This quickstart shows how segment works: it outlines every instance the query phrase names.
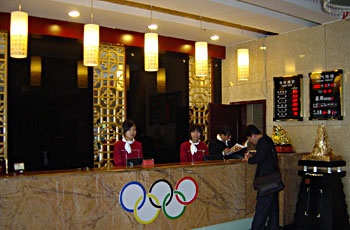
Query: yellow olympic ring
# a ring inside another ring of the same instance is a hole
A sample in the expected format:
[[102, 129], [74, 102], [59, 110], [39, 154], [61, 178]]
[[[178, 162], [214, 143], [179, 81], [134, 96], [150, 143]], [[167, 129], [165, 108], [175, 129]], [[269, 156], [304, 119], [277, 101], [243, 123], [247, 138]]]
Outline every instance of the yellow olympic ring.
[[[143, 198], [141, 195], [137, 200], [134, 206], [134, 216], [137, 221], [142, 224], [149, 224], [153, 222], [158, 216], [160, 211], [160, 209], [155, 208], [155, 213], [153, 217], [148, 220], [144, 220], [140, 217], [138, 212], [141, 211], [142, 208], [141, 207], [139, 211], [137, 208], [139, 206], [140, 200], [141, 202]], [[149, 193], [145, 196], [148, 197], [149, 197], [153, 199], [158, 206], [160, 204], [158, 198], [152, 194]], [[142, 206], [145, 207], [146, 203]], [[148, 199], [147, 199], [148, 201], [150, 200]]]

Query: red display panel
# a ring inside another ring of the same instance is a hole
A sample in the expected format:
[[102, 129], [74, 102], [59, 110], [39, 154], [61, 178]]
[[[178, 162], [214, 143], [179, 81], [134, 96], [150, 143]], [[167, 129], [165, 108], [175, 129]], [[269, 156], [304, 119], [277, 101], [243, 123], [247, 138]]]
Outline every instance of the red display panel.
[[313, 120], [317, 119], [322, 120], [342, 120], [343, 118], [341, 113], [342, 97], [342, 84], [343, 70], [334, 70], [330, 71], [317, 72], [309, 73], [310, 83], [310, 115], [309, 120]]
[[302, 75], [289, 76], [275, 77], [274, 78], [274, 116], [273, 120], [276, 121], [297, 120], [302, 121], [301, 112], [301, 85]]

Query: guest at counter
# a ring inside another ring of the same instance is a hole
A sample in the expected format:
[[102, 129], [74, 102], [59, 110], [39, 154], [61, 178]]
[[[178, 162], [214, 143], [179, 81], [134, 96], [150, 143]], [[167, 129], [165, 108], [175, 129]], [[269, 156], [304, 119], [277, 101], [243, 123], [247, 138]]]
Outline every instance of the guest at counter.
[[187, 162], [204, 161], [204, 156], [208, 156], [209, 154], [207, 145], [203, 142], [201, 140], [203, 133], [203, 132], [202, 128], [198, 125], [194, 124], [189, 127], [188, 136], [189, 134], [189, 141], [186, 141], [181, 144], [180, 149], [180, 161], [183, 162]]
[[118, 140], [114, 145], [114, 153], [113, 157], [114, 165], [117, 166], [126, 166], [127, 164], [127, 159], [143, 158], [143, 152], [142, 143], [136, 140], [135, 139], [136, 134], [137, 132], [136, 125], [134, 121], [130, 119], [123, 121], [122, 127], [123, 129], [123, 135], [124, 133], [122, 140]]
[[[257, 164], [255, 175], [255, 178], [260, 176], [269, 174], [279, 170], [276, 152], [274, 149], [275, 147], [274, 143], [270, 137], [262, 133], [256, 126], [252, 125], [248, 125], [245, 132], [245, 136], [247, 137], [249, 142], [250, 142], [256, 146], [256, 154], [247, 153], [242, 161], [246, 161], [250, 164]], [[278, 192], [269, 195], [261, 196], [257, 192], [256, 200], [255, 213], [252, 224], [251, 229], [254, 230], [266, 229], [273, 230], [279, 230], [279, 211]]]

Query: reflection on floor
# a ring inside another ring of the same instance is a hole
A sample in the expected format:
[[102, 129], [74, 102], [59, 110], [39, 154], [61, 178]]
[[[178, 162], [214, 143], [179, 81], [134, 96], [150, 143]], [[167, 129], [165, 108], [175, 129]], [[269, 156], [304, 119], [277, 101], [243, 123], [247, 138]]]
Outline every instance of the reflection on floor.
[[199, 228], [195, 229], [198, 230], [233, 230], [231, 229], [238, 230], [247, 230], [251, 228], [252, 218], [246, 218], [248, 219], [243, 219], [234, 221], [210, 226]]

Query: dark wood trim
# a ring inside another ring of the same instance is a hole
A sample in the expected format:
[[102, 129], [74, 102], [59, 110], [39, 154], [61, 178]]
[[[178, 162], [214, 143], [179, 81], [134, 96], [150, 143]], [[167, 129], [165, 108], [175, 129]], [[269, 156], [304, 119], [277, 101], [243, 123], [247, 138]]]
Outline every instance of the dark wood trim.
[[263, 123], [263, 128], [262, 132], [265, 133], [266, 131], [266, 100], [253, 100], [251, 101], [242, 101], [234, 102], [230, 102], [230, 105], [245, 106], [245, 110], [247, 105], [258, 104], [262, 104], [263, 106], [263, 112], [264, 110], [263, 118], [264, 122]]

